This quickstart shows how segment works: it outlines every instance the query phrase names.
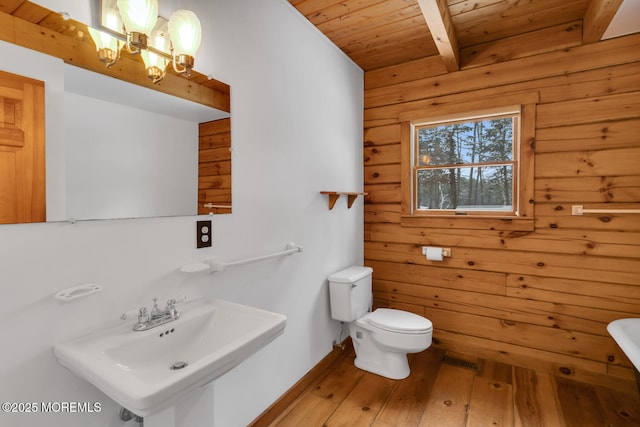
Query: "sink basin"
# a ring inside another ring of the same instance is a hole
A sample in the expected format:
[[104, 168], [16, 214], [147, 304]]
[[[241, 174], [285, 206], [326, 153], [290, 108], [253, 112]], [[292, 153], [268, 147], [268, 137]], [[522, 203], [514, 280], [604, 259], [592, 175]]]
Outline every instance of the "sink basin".
[[137, 415], [144, 417], [173, 404], [176, 399], [216, 379], [283, 333], [286, 322], [286, 316], [230, 302], [213, 299], [200, 299], [179, 305], [180, 318], [176, 320], [146, 331], [132, 332], [133, 323], [129, 323], [94, 333], [54, 346], [54, 352], [60, 363], [91, 383], [118, 403]]
[[638, 371], [640, 371], [640, 318], [627, 318], [616, 320], [608, 324], [607, 329], [613, 338]]

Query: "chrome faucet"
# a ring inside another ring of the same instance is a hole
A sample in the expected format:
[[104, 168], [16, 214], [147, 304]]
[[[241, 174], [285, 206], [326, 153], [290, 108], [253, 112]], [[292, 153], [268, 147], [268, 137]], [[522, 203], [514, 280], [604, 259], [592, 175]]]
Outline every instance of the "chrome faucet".
[[157, 298], [153, 298], [154, 305], [150, 313], [148, 311], [146, 307], [139, 308], [138, 321], [133, 327], [133, 331], [143, 331], [148, 330], [160, 325], [179, 319], [179, 314], [175, 306], [177, 300], [173, 299], [168, 300], [166, 307], [164, 310], [159, 309], [157, 302]]

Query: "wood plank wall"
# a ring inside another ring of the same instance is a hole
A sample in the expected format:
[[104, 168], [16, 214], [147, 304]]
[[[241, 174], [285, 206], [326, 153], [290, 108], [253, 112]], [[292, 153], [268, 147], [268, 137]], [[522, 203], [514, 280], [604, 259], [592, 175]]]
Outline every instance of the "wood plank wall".
[[[231, 213], [232, 194], [231, 189], [231, 119], [227, 118], [199, 124], [199, 140], [198, 215], [213, 213]], [[208, 208], [203, 205], [212, 204], [220, 207]]]
[[[365, 123], [364, 127], [365, 203], [365, 264], [373, 268], [375, 305], [398, 308], [424, 315], [434, 322], [434, 344], [447, 350], [460, 351], [583, 381], [629, 390], [635, 389], [630, 362], [606, 332], [607, 323], [618, 318], [640, 316], [640, 214], [604, 214], [571, 216], [571, 205], [579, 204], [589, 208], [640, 208], [640, 34], [581, 46], [581, 21], [564, 25], [462, 51], [462, 70], [446, 75], [435, 57], [365, 73]], [[454, 219], [435, 221], [429, 226], [411, 227], [401, 226], [400, 187], [400, 115], [441, 104], [478, 101], [488, 97], [537, 91], [540, 99], [536, 112], [535, 173], [535, 229], [529, 232], [489, 229], [467, 229]], [[421, 254], [422, 245], [452, 247], [452, 257], [440, 262], [427, 261]]]

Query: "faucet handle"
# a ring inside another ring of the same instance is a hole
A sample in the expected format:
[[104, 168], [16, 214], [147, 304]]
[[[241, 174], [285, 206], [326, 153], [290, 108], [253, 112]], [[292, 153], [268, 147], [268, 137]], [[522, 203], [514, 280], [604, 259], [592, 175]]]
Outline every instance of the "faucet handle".
[[169, 299], [167, 302], [166, 312], [170, 314], [173, 320], [177, 320], [179, 318], [179, 314], [176, 308], [175, 309], [176, 300], [174, 299]]
[[143, 307], [139, 309], [138, 319], [138, 323], [145, 323], [149, 322], [149, 315], [146, 307]]

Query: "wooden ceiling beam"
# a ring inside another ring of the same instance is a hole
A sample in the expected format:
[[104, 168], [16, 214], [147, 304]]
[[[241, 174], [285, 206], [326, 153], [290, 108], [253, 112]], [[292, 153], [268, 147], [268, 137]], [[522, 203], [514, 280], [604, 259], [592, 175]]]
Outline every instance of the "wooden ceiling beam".
[[607, 29], [623, 1], [624, 0], [591, 0], [584, 15], [583, 24], [583, 43], [585, 44], [594, 43], [600, 41], [603, 35]]
[[457, 71], [460, 69], [460, 55], [457, 38], [455, 32], [448, 5], [446, 0], [418, 0], [420, 8], [432, 35], [434, 41], [448, 72]]

